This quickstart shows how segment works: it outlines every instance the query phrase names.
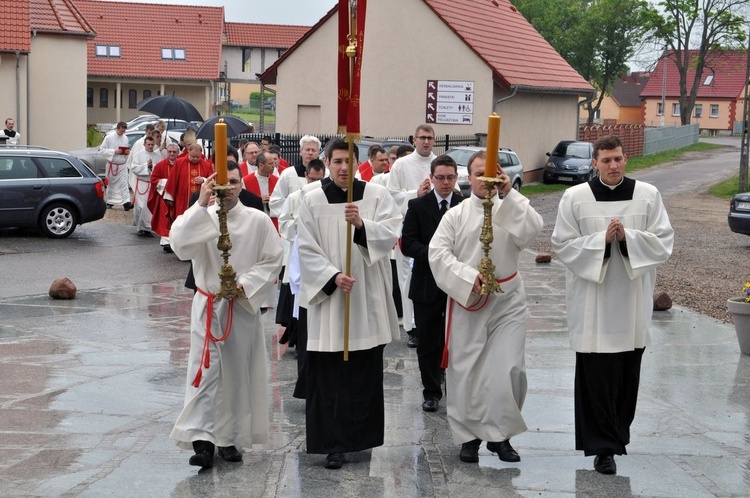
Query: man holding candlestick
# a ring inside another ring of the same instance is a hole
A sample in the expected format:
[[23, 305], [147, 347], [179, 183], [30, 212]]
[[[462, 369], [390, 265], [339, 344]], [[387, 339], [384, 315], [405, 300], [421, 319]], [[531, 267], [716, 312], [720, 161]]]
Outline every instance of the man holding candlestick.
[[[507, 175], [499, 168], [499, 189], [505, 197], [498, 200], [496, 188], [492, 190], [491, 222], [494, 239], [489, 255], [495, 266], [494, 277], [505, 293], [480, 294], [485, 278], [477, 268], [483, 256], [480, 240], [484, 218], [483, 202], [488, 191], [484, 182], [486, 153], [482, 151], [469, 158], [468, 167], [472, 196], [445, 214], [429, 244], [429, 264], [437, 284], [449, 297], [446, 322], [446, 388], [448, 395], [447, 414], [454, 441], [462, 445], [459, 457], [462, 462], [477, 462], [480, 443], [487, 440], [487, 449], [497, 454], [502, 461], [519, 462], [520, 457], [510, 444], [510, 438], [527, 430], [521, 412], [527, 389], [525, 366], [526, 298], [523, 282], [517, 270], [519, 254], [541, 231], [543, 224], [542, 218], [531, 206], [527, 198], [512, 188]], [[496, 156], [496, 148], [490, 150], [496, 164]]]

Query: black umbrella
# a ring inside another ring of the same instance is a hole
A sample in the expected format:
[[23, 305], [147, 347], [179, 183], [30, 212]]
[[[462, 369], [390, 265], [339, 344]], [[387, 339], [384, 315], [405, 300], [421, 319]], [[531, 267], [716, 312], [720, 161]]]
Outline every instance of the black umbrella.
[[214, 125], [217, 123], [222, 122], [227, 125], [227, 138], [233, 137], [243, 132], [252, 131], [252, 125], [237, 117], [229, 115], [219, 115], [210, 118], [202, 123], [196, 133], [196, 138], [213, 141], [215, 137], [214, 138], [215, 129]]
[[157, 115], [162, 118], [173, 119], [180, 119], [186, 121], [202, 121], [203, 119], [198, 110], [189, 102], [176, 96], [158, 95], [143, 100], [136, 106], [140, 110], [150, 112]]

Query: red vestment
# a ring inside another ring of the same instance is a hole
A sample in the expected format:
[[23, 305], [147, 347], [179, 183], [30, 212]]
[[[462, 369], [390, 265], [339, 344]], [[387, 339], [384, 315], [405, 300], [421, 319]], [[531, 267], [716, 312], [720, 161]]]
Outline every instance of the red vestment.
[[241, 175], [243, 178], [249, 174], [251, 172], [248, 170], [248, 166], [246, 161], [244, 161], [238, 164], [238, 165], [240, 169]]
[[362, 181], [368, 182], [372, 179], [373, 175], [372, 165], [369, 160], [359, 165], [358, 171]]
[[277, 166], [277, 170], [279, 174], [281, 174], [283, 170], [290, 166], [289, 164], [284, 158], [280, 157], [279, 162]]
[[[244, 188], [262, 198], [262, 195], [259, 183], [257, 179], [257, 172], [253, 172], [243, 177]], [[270, 174], [268, 178], [268, 193], [269, 197], [273, 192], [279, 178], [274, 174]], [[272, 222], [278, 231], [278, 218], [274, 217], [270, 217]], [[264, 202], [264, 209], [268, 214], [268, 204]]]
[[209, 161], [202, 159], [197, 163], [191, 163], [187, 157], [183, 157], [178, 159], [169, 176], [165, 189], [165, 195], [169, 194], [173, 200], [169, 205], [169, 215], [172, 222], [185, 211], [189, 206], [189, 201], [192, 194], [200, 191], [200, 186], [193, 181], [197, 177], [207, 177], [214, 173], [213, 168]]
[[168, 159], [164, 159], [156, 164], [152, 170], [151, 181], [151, 189], [147, 205], [149, 210], [152, 214], [152, 222], [151, 220], [152, 231], [162, 237], [168, 237], [171, 226], [171, 221], [168, 216], [168, 205], [165, 203], [161, 194], [157, 192], [157, 185], [160, 180], [168, 178], [175, 165], [171, 164]]

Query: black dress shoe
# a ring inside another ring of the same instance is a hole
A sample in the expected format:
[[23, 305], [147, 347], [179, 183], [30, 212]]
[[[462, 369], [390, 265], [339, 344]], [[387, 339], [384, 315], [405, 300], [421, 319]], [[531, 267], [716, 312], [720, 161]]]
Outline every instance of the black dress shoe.
[[500, 442], [487, 442], [487, 449], [490, 451], [498, 454], [500, 460], [507, 462], [518, 462], [521, 460], [519, 455], [513, 448], [508, 440]]
[[171, 245], [167, 244], [166, 245], [162, 245], [162, 248], [165, 253], [173, 253], [173, 251], [171, 247]]
[[613, 455], [597, 455], [594, 460], [594, 467], [597, 472], [610, 475], [616, 473], [616, 464]]
[[242, 453], [238, 451], [235, 446], [230, 446], [226, 447], [218, 447], [218, 455], [226, 461], [231, 462], [241, 462], [243, 458]]
[[345, 461], [344, 453], [338, 452], [336, 453], [332, 453], [327, 455], [325, 464], [325, 468], [330, 469], [341, 469]]
[[414, 348], [418, 347], [418, 338], [416, 333], [409, 333], [409, 336], [407, 342], [407, 346], [410, 348]]
[[204, 468], [211, 468], [213, 464], [215, 445], [208, 441], [199, 441], [201, 440], [192, 442], [195, 453], [189, 460], [189, 465], [198, 466]]
[[132, 209], [133, 207], [132, 203], [131, 202], [127, 202], [123, 205], [124, 211], [128, 211]]
[[476, 439], [462, 444], [461, 451], [460, 450], [459, 457], [460, 461], [468, 463], [475, 463], [479, 461], [478, 456], [478, 450], [481, 443], [481, 439]]
[[427, 399], [422, 403], [422, 407], [423, 411], [428, 412], [435, 412], [438, 410], [439, 406], [439, 400], [435, 398], [429, 398], [431, 399]]

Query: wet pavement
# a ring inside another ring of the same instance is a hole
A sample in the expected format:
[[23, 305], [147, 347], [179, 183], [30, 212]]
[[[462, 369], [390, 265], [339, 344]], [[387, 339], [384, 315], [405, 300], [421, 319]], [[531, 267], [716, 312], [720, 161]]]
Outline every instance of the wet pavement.
[[406, 347], [404, 338], [385, 348], [386, 441], [383, 447], [347, 456], [349, 463], [336, 472], [322, 468], [323, 456], [305, 454], [304, 403], [291, 397], [297, 368], [292, 353], [277, 343], [277, 329], [269, 312], [264, 319], [270, 365], [271, 443], [246, 451], [243, 464], [232, 464], [217, 460], [214, 469], [199, 472], [187, 463], [190, 453], [178, 449], [167, 436], [183, 402], [191, 293], [182, 287], [182, 280], [79, 292], [76, 301], [53, 301], [44, 295], [0, 299], [0, 495], [5, 496], [107, 496], [394, 497], [431, 496], [471, 497], [490, 496], [654, 496], [665, 497], [750, 496], [750, 356], [741, 356], [732, 326], [681, 308], [654, 313], [654, 345], [644, 354], [639, 403], [627, 456], [617, 457], [618, 475], [606, 476], [594, 472], [591, 459], [574, 450], [573, 390], [574, 354], [568, 347], [564, 302], [564, 270], [558, 262], [537, 266], [530, 251], [523, 254], [521, 265], [529, 300], [527, 354], [529, 390], [523, 412], [529, 431], [512, 439], [523, 460], [516, 464], [503, 463], [481, 446], [479, 465], [461, 463], [447, 425], [444, 402], [437, 413], [421, 412], [421, 389], [415, 351]]

